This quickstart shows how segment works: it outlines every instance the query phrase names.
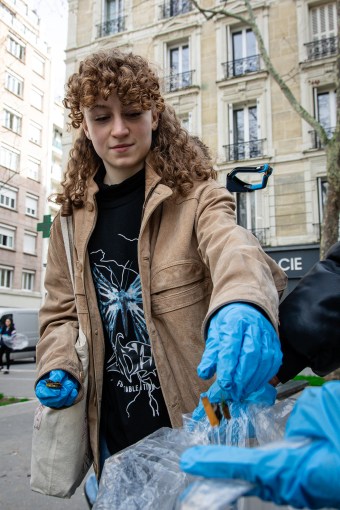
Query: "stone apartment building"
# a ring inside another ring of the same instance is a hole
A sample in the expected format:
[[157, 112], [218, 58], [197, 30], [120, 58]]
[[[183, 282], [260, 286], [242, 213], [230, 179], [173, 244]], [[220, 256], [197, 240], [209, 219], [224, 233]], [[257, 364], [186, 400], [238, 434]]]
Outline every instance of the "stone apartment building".
[[0, 49], [0, 109], [1, 115], [0, 138], [0, 307], [26, 307], [39, 308], [42, 296], [43, 240], [41, 235], [37, 230], [37, 225], [45, 213], [46, 193], [50, 186], [47, 181], [52, 152], [53, 131], [51, 126], [50, 103], [50, 59], [47, 45], [40, 39], [39, 28], [39, 19], [34, 11], [30, 10], [26, 1], [20, 0], [0, 0], [0, 32], [1, 36]]
[[[162, 77], [166, 98], [174, 106], [184, 125], [192, 134], [197, 135], [210, 147], [221, 182], [225, 182], [227, 173], [236, 166], [256, 166], [268, 163], [275, 169], [267, 188], [261, 192], [236, 194], [238, 222], [254, 232], [265, 249], [288, 273], [290, 289], [318, 258], [320, 226], [327, 182], [325, 153], [316, 134], [294, 111], [265, 68], [252, 30], [237, 19], [220, 16], [208, 21], [193, 7], [189, 0], [69, 0], [69, 19], [66, 67], [66, 74], [70, 75], [84, 56], [100, 48], [117, 47], [124, 51], [132, 51], [146, 57], [157, 66]], [[273, 64], [306, 110], [318, 119], [330, 134], [334, 131], [336, 119], [335, 80], [337, 22], [335, 1], [327, 0], [253, 0], [252, 4], [264, 42]], [[230, 11], [246, 15], [244, 1], [229, 1], [225, 5]], [[203, 0], [201, 5], [206, 8], [219, 5], [219, 0]], [[68, 150], [71, 145], [70, 135], [65, 136], [65, 146]]]

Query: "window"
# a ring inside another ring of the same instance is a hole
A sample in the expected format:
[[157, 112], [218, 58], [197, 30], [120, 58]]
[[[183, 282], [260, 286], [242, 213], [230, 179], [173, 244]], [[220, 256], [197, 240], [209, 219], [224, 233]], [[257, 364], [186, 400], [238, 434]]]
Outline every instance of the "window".
[[18, 172], [19, 168], [19, 165], [20, 153], [11, 149], [6, 146], [2, 145], [0, 148], [0, 165], [8, 169], [13, 171]]
[[15, 228], [3, 225], [0, 225], [0, 246], [1, 248], [14, 249], [15, 237]]
[[24, 232], [24, 238], [23, 249], [24, 253], [32, 254], [36, 254], [36, 244], [37, 234], [28, 232]]
[[162, 18], [167, 18], [190, 12], [192, 9], [192, 5], [190, 1], [191, 0], [167, 0], [163, 3], [162, 8]]
[[6, 108], [4, 108], [3, 113], [3, 126], [12, 131], [18, 134], [21, 134], [22, 122], [22, 116], [12, 110], [10, 110]]
[[31, 105], [36, 108], [40, 110], [44, 109], [43, 108], [43, 92], [33, 87], [32, 86], [31, 93]]
[[[314, 102], [315, 116], [325, 130], [330, 139], [335, 131], [336, 121], [336, 91], [320, 91], [316, 89], [314, 91]], [[312, 138], [312, 148], [322, 148], [322, 144], [320, 139], [316, 131], [310, 131]]]
[[185, 43], [168, 48], [168, 58], [171, 74], [166, 80], [166, 88], [168, 92], [185, 88], [192, 85], [192, 76], [193, 72], [190, 68], [190, 58], [189, 47], [188, 43]]
[[62, 134], [60, 130], [54, 126], [53, 131], [53, 142], [52, 140], [53, 147], [59, 150], [62, 150]]
[[336, 5], [335, 1], [330, 3], [324, 4], [310, 9], [310, 24], [311, 38], [312, 42], [306, 44], [307, 50], [307, 56], [308, 60], [323, 58], [336, 54], [337, 50], [337, 24]]
[[237, 223], [253, 233], [262, 246], [267, 244], [266, 233], [267, 229], [258, 227], [263, 225], [263, 218], [261, 212], [261, 194], [253, 193], [237, 193], [236, 195], [237, 211]]
[[258, 70], [260, 66], [259, 56], [257, 54], [256, 39], [252, 29], [244, 29], [233, 32], [231, 37], [232, 41], [232, 63], [229, 62], [228, 72], [228, 76], [237, 76], [256, 71]]
[[6, 70], [5, 79], [5, 88], [14, 94], [18, 95], [16, 96], [22, 97], [23, 95], [23, 83], [24, 85], [23, 79], [11, 72], [7, 71]]
[[28, 159], [27, 173], [27, 177], [28, 177], [37, 181], [39, 180], [40, 176], [40, 161], [31, 158]]
[[237, 198], [237, 223], [243, 227], [247, 229], [251, 230], [255, 229], [256, 225], [255, 221], [256, 215], [256, 211], [255, 213], [256, 207], [255, 201], [256, 193], [237, 193], [236, 200]]
[[336, 19], [337, 21], [336, 12], [336, 6], [335, 2], [334, 2], [312, 8], [310, 11], [311, 29], [312, 36], [313, 40], [325, 39], [336, 35]]
[[34, 122], [30, 122], [29, 129], [29, 137], [30, 141], [39, 145], [41, 145], [42, 133], [42, 127], [38, 124]]
[[28, 194], [26, 195], [25, 210], [26, 214], [32, 216], [37, 217], [38, 207], [38, 197]]
[[103, 37], [120, 32], [125, 30], [124, 0], [106, 0], [105, 5], [105, 21], [97, 26], [98, 32], [98, 37]]
[[34, 72], [35, 72], [41, 76], [44, 76], [45, 70], [45, 60], [41, 56], [34, 52], [33, 57], [32, 67]]
[[25, 60], [25, 46], [17, 40], [12, 36], [8, 36], [7, 41], [7, 50], [14, 56], [20, 60], [23, 61]]
[[7, 186], [3, 186], [0, 190], [0, 206], [5, 207], [11, 209], [16, 209], [17, 199], [17, 190], [14, 189]]
[[336, 124], [336, 91], [327, 91], [325, 92], [317, 92], [316, 99], [316, 110], [317, 114], [316, 116], [321, 125], [323, 126], [326, 131], [332, 129], [334, 131]]
[[258, 138], [257, 107], [255, 106], [239, 109], [237, 108], [233, 110], [233, 117], [232, 121], [233, 131], [233, 145], [229, 146], [231, 150], [229, 156], [229, 160], [240, 160], [258, 157], [262, 155], [262, 150], [260, 142]]
[[35, 290], [34, 289], [35, 276], [35, 272], [33, 271], [24, 270], [22, 273], [22, 290], [31, 291]]
[[0, 288], [12, 288], [13, 276], [14, 272], [14, 268], [6, 266], [0, 266]]

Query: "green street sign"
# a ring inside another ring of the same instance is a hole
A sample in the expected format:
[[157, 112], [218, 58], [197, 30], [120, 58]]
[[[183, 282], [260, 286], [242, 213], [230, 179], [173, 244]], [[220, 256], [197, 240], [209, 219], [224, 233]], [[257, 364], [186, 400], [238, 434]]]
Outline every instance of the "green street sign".
[[51, 215], [45, 215], [43, 216], [43, 220], [42, 222], [37, 224], [37, 229], [38, 233], [40, 230], [42, 233], [43, 238], [47, 238], [50, 237], [50, 230], [52, 223], [52, 219]]

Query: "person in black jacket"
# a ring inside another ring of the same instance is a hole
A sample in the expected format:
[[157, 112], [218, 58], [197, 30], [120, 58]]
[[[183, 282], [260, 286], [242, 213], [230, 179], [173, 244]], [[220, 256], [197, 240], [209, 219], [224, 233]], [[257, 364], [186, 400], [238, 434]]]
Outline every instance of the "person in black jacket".
[[283, 355], [283, 361], [277, 376], [280, 382], [284, 383], [295, 376], [305, 368], [310, 367], [318, 376], [324, 376], [340, 367], [340, 242], [336, 242], [328, 251], [324, 260], [318, 261], [312, 268], [300, 281], [296, 288], [284, 299], [279, 308], [279, 333]]
[[10, 364], [10, 354], [11, 350], [10, 346], [16, 333], [15, 327], [11, 318], [7, 317], [0, 331], [1, 336], [0, 339], [0, 370], [4, 369], [3, 368], [2, 360], [5, 353], [6, 357], [6, 368], [3, 373], [5, 374], [9, 374]]

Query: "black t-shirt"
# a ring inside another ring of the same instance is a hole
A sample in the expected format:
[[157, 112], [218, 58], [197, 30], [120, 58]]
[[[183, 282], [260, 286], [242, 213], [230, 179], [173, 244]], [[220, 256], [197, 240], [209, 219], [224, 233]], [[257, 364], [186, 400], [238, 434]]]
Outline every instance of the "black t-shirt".
[[137, 255], [137, 245], [141, 222], [145, 185], [145, 174], [144, 169], [120, 184], [108, 186], [103, 183], [105, 171], [102, 167], [95, 177], [100, 189], [97, 194], [98, 218], [88, 246], [92, 274], [105, 335], [105, 359], [101, 425], [101, 431], [105, 436], [108, 447], [112, 454], [130, 445], [163, 426], [171, 426], [151, 352], [151, 348], [143, 311], [142, 294]]

